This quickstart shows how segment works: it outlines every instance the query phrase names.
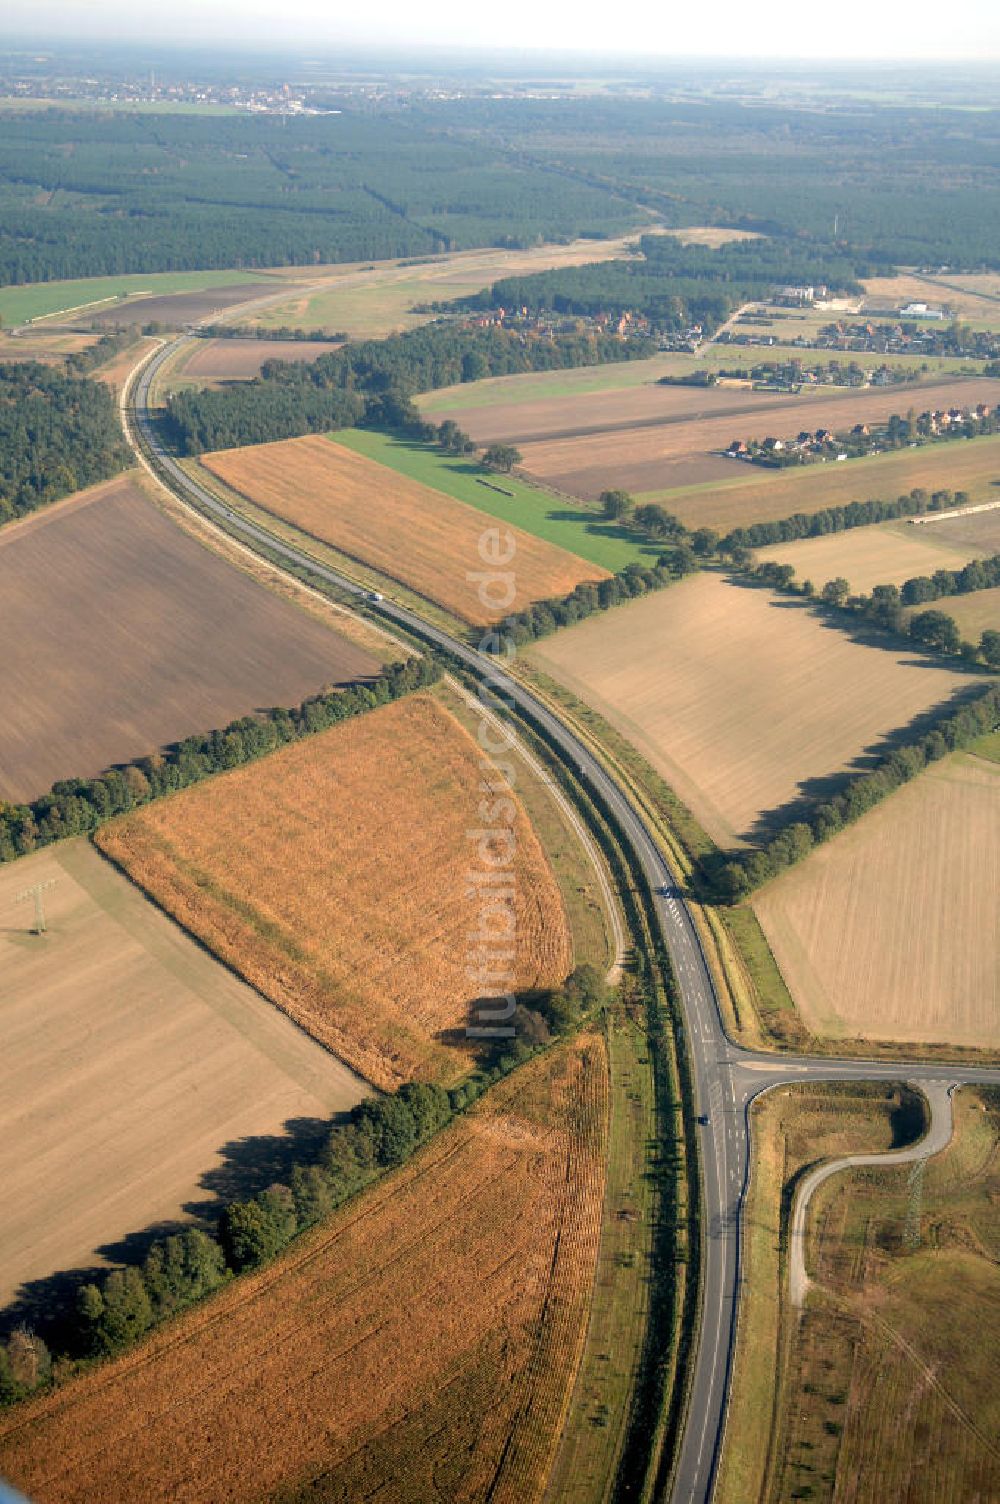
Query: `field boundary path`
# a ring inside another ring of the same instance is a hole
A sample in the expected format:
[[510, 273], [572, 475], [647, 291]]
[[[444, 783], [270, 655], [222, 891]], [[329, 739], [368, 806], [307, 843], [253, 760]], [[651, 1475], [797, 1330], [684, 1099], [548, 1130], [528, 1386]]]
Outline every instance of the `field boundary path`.
[[789, 1296], [793, 1308], [800, 1312], [812, 1281], [807, 1274], [805, 1260], [808, 1209], [814, 1193], [829, 1179], [849, 1168], [893, 1167], [931, 1158], [948, 1146], [953, 1136], [953, 1093], [958, 1083], [952, 1080], [928, 1080], [918, 1085], [928, 1103], [930, 1119], [926, 1132], [916, 1143], [901, 1149], [880, 1153], [847, 1155], [817, 1166], [802, 1181], [795, 1192], [789, 1230]]
[[[150, 408], [150, 386], [160, 366], [183, 344], [185, 336], [151, 354], [131, 385], [125, 429], [132, 448], [153, 462], [158, 479], [195, 518], [220, 520], [252, 548], [266, 550], [267, 561], [306, 570], [383, 620], [393, 623], [452, 658], [539, 730], [570, 772], [609, 812], [636, 873], [649, 886], [661, 938], [672, 962], [680, 993], [682, 1022], [678, 1027], [679, 1046], [687, 1051], [694, 1098], [686, 1110], [699, 1115], [697, 1152], [701, 1170], [702, 1265], [700, 1271], [700, 1324], [687, 1377], [686, 1418], [675, 1455], [663, 1464], [654, 1495], [681, 1504], [706, 1504], [712, 1497], [723, 1438], [736, 1336], [742, 1266], [741, 1223], [750, 1158], [749, 1107], [756, 1095], [772, 1086], [800, 1081], [936, 1082], [949, 1067], [937, 1063], [787, 1055], [743, 1049], [729, 1038], [703, 947], [679, 879], [665, 855], [657, 831], [591, 749], [525, 685], [506, 672], [497, 657], [484, 654], [386, 597], [372, 604], [369, 590], [351, 577], [329, 567], [235, 511], [189, 476], [161, 446]], [[1000, 1066], [954, 1066], [955, 1082], [1000, 1085]]]

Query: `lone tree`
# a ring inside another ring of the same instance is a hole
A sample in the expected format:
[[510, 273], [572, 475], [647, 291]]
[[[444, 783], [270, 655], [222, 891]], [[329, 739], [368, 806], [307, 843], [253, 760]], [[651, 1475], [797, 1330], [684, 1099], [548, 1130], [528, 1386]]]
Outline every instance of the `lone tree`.
[[510, 472], [516, 464], [520, 463], [523, 457], [519, 451], [513, 446], [500, 444], [495, 444], [487, 448], [484, 457], [484, 463], [488, 468], [506, 473]]
[[633, 502], [629, 494], [623, 490], [606, 490], [601, 493], [599, 500], [604, 514], [609, 520], [617, 520], [626, 516], [632, 510]]
[[839, 606], [843, 605], [846, 600], [850, 590], [849, 582], [841, 576], [826, 582], [822, 588], [821, 597], [825, 603]]

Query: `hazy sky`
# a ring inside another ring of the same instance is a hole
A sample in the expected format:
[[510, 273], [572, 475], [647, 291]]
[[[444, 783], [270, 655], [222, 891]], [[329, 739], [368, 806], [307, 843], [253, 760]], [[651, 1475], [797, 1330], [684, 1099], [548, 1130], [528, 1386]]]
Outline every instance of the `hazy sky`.
[[672, 3], [668, 0], [636, 0], [620, 8], [601, 0], [428, 0], [386, 0], [367, 5], [345, 0], [170, 0], [167, 4], [147, 6], [132, 0], [5, 0], [3, 36], [58, 40], [113, 39], [132, 42], [231, 43], [238, 51], [262, 45], [327, 54], [339, 45], [369, 44], [479, 47], [569, 49], [627, 55], [812, 58], [983, 60], [1000, 58], [1000, 3], [996, 0], [965, 0], [945, 8], [928, 0], [842, 0], [836, 5], [803, 4], [795, 0], [717, 0], [713, 3]]

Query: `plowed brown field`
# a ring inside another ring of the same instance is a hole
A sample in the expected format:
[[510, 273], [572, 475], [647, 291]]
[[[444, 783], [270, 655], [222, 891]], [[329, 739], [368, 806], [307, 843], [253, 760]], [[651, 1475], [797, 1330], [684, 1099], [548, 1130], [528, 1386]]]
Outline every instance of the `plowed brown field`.
[[1000, 768], [984, 759], [961, 754], [932, 766], [874, 810], [759, 892], [753, 904], [790, 990], [810, 1030], [820, 1034], [994, 1048], [1000, 1046], [1000, 801]]
[[502, 608], [492, 609], [480, 602], [478, 582], [467, 577], [489, 569], [479, 545], [484, 535], [497, 529], [480, 511], [408, 478], [323, 437], [313, 436], [203, 456], [202, 464], [248, 499], [312, 536], [385, 573], [476, 626], [490, 623], [539, 599], [566, 594], [582, 581], [605, 578], [609, 572], [515, 527], [501, 529], [501, 538], [511, 533], [516, 548], [506, 569], [511, 572], [517, 595]]
[[602, 1040], [587, 1037], [529, 1063], [433, 1141], [411, 1163], [296, 1244], [277, 1265], [244, 1280], [160, 1333], [137, 1351], [0, 1420], [0, 1470], [40, 1504], [240, 1504], [263, 1498], [344, 1500], [469, 1501], [526, 1504], [541, 1498], [580, 1353], [599, 1239], [607, 1129], [607, 1062]]
[[[463, 1033], [475, 992], [467, 977], [481, 905], [470, 876], [478, 869], [471, 833], [483, 826], [480, 756], [476, 743], [437, 701], [423, 694], [397, 702], [112, 823], [98, 833], [98, 844], [170, 913], [305, 1028], [376, 1085], [392, 1088], [405, 1079], [455, 1076], [470, 1063]], [[557, 881], [519, 803], [513, 825], [515, 986], [525, 988], [559, 983], [572, 966], [568, 928]]]
[[922, 660], [910, 652], [862, 645], [797, 602], [760, 590], [730, 584], [717, 575], [702, 575], [564, 630], [531, 646], [529, 656], [617, 726], [663, 775], [712, 836], [723, 845], [751, 831], [759, 820], [769, 830], [769, 814], [795, 801], [808, 781], [855, 770], [872, 744], [976, 682], [966, 674]]
[[147, 498], [134, 476], [123, 476], [4, 527], [0, 533], [0, 642], [12, 648], [0, 652], [0, 700], [5, 708], [0, 734], [0, 798], [19, 800], [39, 796], [57, 779], [98, 774], [109, 765], [154, 751], [163, 744], [217, 727], [260, 706], [297, 703], [327, 683], [345, 682], [377, 671], [377, 660], [229, 565], [170, 522]]
[[[609, 486], [642, 492], [737, 478], [744, 465], [719, 455], [734, 438], [794, 437], [801, 428], [843, 431], [859, 422], [878, 423], [893, 413], [983, 403], [995, 405], [1000, 394], [999, 380], [977, 379], [907, 387], [843, 392], [805, 392], [799, 395], [737, 394], [718, 388], [694, 395], [701, 397], [700, 416], [690, 415], [691, 393], [685, 389], [636, 389], [605, 398], [554, 399], [548, 403], [548, 436], [537, 435], [520, 444], [525, 471], [569, 493], [591, 500]], [[469, 416], [474, 438], [482, 424], [481, 410]], [[507, 437], [517, 444], [520, 426], [514, 417]], [[490, 431], [496, 427], [496, 409], [488, 410]], [[662, 402], [663, 418], [656, 417], [657, 404]], [[462, 413], [451, 414], [462, 427]], [[837, 467], [848, 471], [856, 460]], [[725, 404], [727, 416], [717, 415]]]
[[233, 380], [248, 380], [260, 374], [263, 363], [272, 360], [310, 363], [322, 355], [340, 349], [340, 344], [332, 341], [258, 340], [246, 338], [219, 338], [198, 341], [189, 357], [178, 370], [184, 378], [206, 383]]

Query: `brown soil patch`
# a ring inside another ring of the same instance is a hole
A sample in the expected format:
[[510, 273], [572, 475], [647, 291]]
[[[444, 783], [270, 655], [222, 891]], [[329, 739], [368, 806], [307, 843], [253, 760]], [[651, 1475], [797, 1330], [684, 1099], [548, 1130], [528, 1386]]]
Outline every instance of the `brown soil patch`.
[[[605, 578], [608, 572], [526, 532], [486, 520], [483, 513], [318, 435], [222, 452], [203, 457], [202, 463], [222, 480], [260, 506], [312, 536], [389, 575], [473, 625], [486, 625], [537, 600], [569, 593], [580, 581]], [[478, 596], [478, 583], [467, 576], [489, 569], [479, 546], [486, 535], [506, 539], [508, 532], [516, 547], [509, 565], [517, 595], [497, 610], [483, 605]]]
[[219, 286], [195, 292], [183, 292], [130, 299], [93, 312], [81, 311], [79, 321], [98, 328], [140, 326], [157, 321], [170, 329], [178, 329], [222, 313], [227, 309], [250, 300], [267, 296], [269, 288], [264, 282]]
[[[389, 1089], [413, 1077], [454, 1077], [470, 1064], [464, 1031], [476, 993], [466, 971], [477, 959], [471, 935], [480, 927], [481, 901], [471, 879], [480, 868], [471, 834], [483, 826], [480, 756], [475, 742], [435, 700], [423, 694], [395, 703], [112, 823], [97, 834], [98, 844], [169, 912], [318, 1039], [374, 1083]], [[561, 982], [572, 965], [567, 924], [558, 885], [519, 802], [510, 828], [514, 897], [502, 904], [512, 914], [513, 986], [519, 990]], [[491, 843], [501, 873], [507, 844]]]
[[340, 343], [330, 341], [260, 340], [240, 338], [200, 340], [187, 360], [183, 362], [182, 373], [185, 378], [205, 382], [248, 380], [258, 376], [264, 363], [271, 360], [311, 363], [322, 355], [341, 349]]
[[0, 1463], [5, 1474], [41, 1504], [233, 1504], [272, 1496], [368, 1499], [378, 1496], [526, 1504], [541, 1498], [579, 1356], [599, 1240], [607, 1127], [607, 1064], [602, 1040], [587, 1038], [530, 1063], [439, 1136], [408, 1165], [299, 1242], [277, 1265], [232, 1287], [157, 1335], [139, 1351], [0, 1421]]
[[376, 671], [376, 661], [331, 630], [275, 596], [177, 528], [147, 498], [133, 475], [126, 475], [5, 527], [0, 534], [0, 637], [18, 650], [0, 655], [0, 696], [7, 707], [0, 739], [0, 797], [21, 800], [38, 796], [60, 778], [91, 775], [191, 734], [217, 727], [260, 706], [294, 704], [327, 684], [342, 683]]

